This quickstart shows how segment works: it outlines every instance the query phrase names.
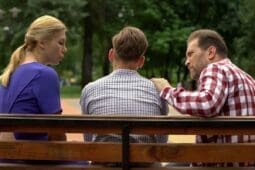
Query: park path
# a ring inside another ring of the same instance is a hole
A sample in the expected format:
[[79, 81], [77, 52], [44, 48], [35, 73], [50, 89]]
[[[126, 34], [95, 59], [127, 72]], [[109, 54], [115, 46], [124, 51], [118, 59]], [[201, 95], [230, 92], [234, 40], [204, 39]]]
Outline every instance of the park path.
[[[77, 98], [62, 98], [61, 101], [63, 112], [64, 115], [80, 115], [81, 113], [80, 105], [79, 103], [79, 99]], [[194, 135], [171, 135], [169, 138], [169, 142], [178, 143], [192, 143], [196, 140], [195, 139]], [[83, 141], [83, 135], [80, 133], [67, 133], [67, 140], [72, 141]], [[171, 107], [170, 108], [170, 113], [174, 115], [178, 115], [179, 113]]]
[[[77, 98], [62, 98], [61, 101], [62, 108], [64, 116], [65, 115], [81, 115], [81, 112], [79, 103], [79, 99]], [[83, 135], [80, 133], [67, 133], [67, 140], [70, 141], [83, 141]]]

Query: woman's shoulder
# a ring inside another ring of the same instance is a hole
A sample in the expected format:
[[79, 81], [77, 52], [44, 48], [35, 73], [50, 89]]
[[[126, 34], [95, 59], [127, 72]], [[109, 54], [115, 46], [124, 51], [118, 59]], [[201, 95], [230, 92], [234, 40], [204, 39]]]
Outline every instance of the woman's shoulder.
[[57, 75], [56, 71], [52, 68], [50, 67], [37, 62], [31, 62], [33, 63], [29, 63], [21, 65], [20, 64], [19, 70], [22, 72], [31, 72], [37, 74], [43, 74], [50, 75], [54, 74], [52, 75]]
[[42, 63], [32, 62], [34, 63], [29, 63], [20, 65], [15, 72], [13, 78], [15, 80], [21, 80], [28, 79], [30, 83], [31, 80], [40, 80], [48, 82], [49, 81], [54, 80], [54, 81], [58, 80], [58, 75], [54, 69], [48, 66], [41, 64]]
[[54, 71], [55, 73], [55, 71], [52, 67], [42, 64], [38, 62], [31, 62], [33, 63], [24, 64], [25, 68], [34, 70], [43, 71]]

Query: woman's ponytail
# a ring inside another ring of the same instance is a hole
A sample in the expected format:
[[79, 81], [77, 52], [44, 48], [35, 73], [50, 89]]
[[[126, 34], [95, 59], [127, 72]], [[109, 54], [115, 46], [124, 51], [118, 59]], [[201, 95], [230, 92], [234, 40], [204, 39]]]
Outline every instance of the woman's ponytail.
[[7, 66], [4, 70], [4, 71], [0, 76], [0, 81], [2, 85], [2, 86], [7, 87], [8, 85], [11, 74], [13, 73], [16, 68], [17, 68], [24, 58], [26, 50], [26, 46], [25, 44], [21, 46], [16, 49], [12, 54], [9, 62]]

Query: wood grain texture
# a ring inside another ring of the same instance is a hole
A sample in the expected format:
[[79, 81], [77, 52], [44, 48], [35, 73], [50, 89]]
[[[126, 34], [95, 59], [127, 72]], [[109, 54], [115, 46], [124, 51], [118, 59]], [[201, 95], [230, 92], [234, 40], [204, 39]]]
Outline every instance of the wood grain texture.
[[[86, 132], [103, 134], [114, 133], [122, 134], [124, 127], [130, 129], [130, 133], [143, 134], [196, 134], [246, 135], [255, 134], [255, 117], [221, 117], [204, 119], [196, 117], [185, 116], [129, 117], [123, 117], [76, 116], [24, 115], [0, 115], [0, 132], [45, 132], [58, 133], [77, 132], [84, 133]], [[156, 143], [142, 143], [138, 144], [130, 144], [129, 153], [130, 162], [201, 162], [246, 162], [255, 160], [255, 143], [223, 144], [199, 144], [177, 143], [158, 144]], [[122, 162], [122, 144], [112, 143], [96, 143], [82, 142], [60, 141], [23, 141], [0, 141], [0, 159], [50, 160], [89, 160], [99, 162]], [[73, 166], [37, 165], [26, 165], [0, 164], [0, 169], [47, 169], [51, 168], [58, 169], [92, 169], [101, 170], [102, 167], [92, 167], [90, 166], [82, 167], [74, 165]], [[151, 167], [149, 168], [135, 168], [140, 170], [145, 169], [149, 170], [160, 169], [167, 169], [178, 170], [173, 167], [159, 167], [155, 168]], [[197, 169], [194, 167], [185, 167], [191, 170], [210, 170], [210, 168]], [[102, 168], [107, 170], [120, 168]], [[235, 170], [247, 170], [244, 168], [239, 168]]]

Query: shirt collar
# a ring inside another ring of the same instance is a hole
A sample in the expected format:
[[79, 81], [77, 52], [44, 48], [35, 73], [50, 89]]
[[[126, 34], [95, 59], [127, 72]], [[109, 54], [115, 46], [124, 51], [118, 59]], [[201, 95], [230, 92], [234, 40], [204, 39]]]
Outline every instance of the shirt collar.
[[231, 62], [229, 58], [226, 58], [222, 59], [216, 62], [211, 62], [213, 63], [208, 64], [208, 66], [212, 64], [224, 64], [231, 63]]
[[225, 58], [219, 61], [217, 62], [222, 63], [230, 63], [231, 62], [229, 58]]
[[117, 75], [124, 74], [138, 74], [136, 70], [124, 69], [118, 69], [114, 70], [111, 74]]

